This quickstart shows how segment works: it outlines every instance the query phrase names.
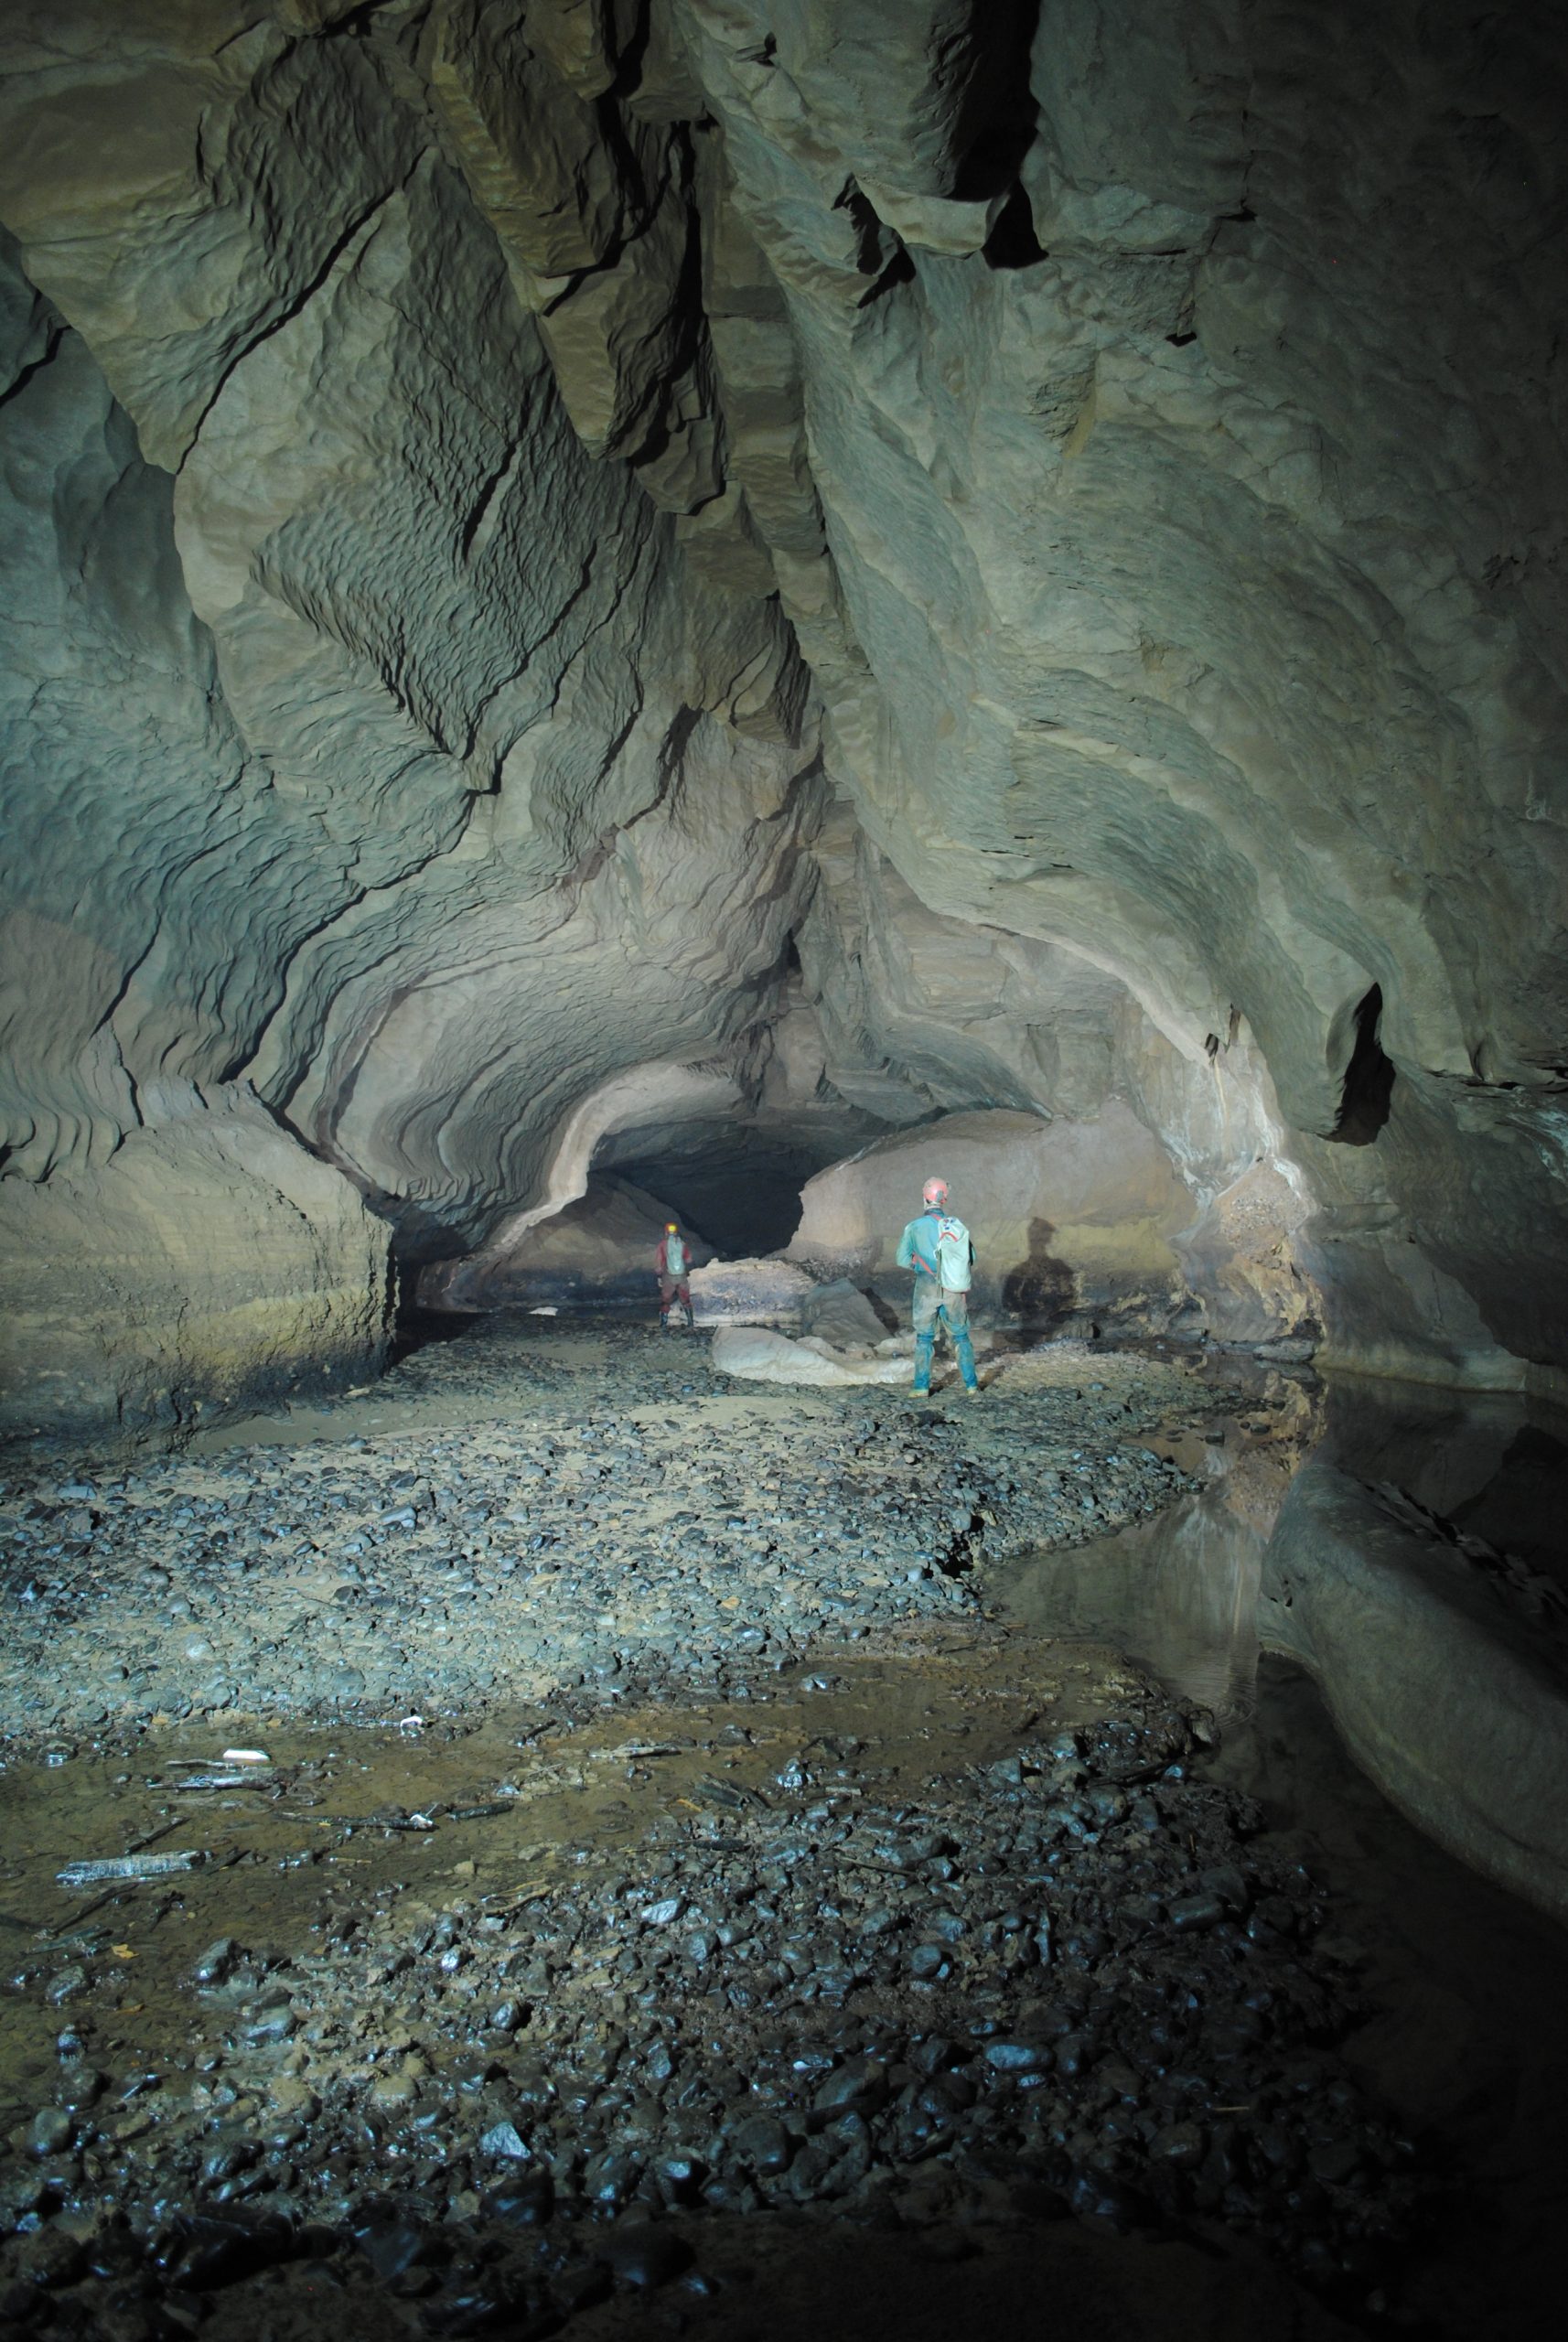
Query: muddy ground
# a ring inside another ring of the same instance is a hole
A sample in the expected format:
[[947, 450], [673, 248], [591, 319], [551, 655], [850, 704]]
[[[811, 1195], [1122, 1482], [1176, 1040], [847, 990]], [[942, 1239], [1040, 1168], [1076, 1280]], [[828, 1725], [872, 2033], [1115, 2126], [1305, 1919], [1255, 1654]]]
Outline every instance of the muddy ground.
[[[1476, 2047], [1442, 2000], [1423, 2004], [1456, 2094], [1423, 2088], [1397, 2017], [1413, 1985], [1348, 1840], [1334, 1857], [1295, 1825], [1303, 1798], [1258, 1799], [1228, 1728], [1105, 1649], [1058, 1642], [1004, 1596], [1031, 1549], [1066, 1555], [1187, 1490], [1226, 1413], [1225, 1392], [1169, 1361], [1068, 1352], [1027, 1361], [975, 1405], [918, 1411], [885, 1390], [819, 1395], [716, 1387], [691, 1348], [633, 1332], [509, 1326], [417, 1354], [387, 1384], [306, 1417], [209, 1433], [178, 1459], [35, 1457], [12, 1487], [4, 1822], [0, 1822], [0, 2327], [27, 2336], [297, 2342], [317, 2335], [713, 2336], [929, 2335], [982, 2316], [1068, 2336], [1472, 2331], [1477, 2293], [1432, 2272], [1467, 2184], [1455, 2155], [1509, 2046]], [[99, 1880], [68, 1866], [131, 1852], [154, 1875]], [[1531, 2331], [1520, 2285], [1493, 2329]], [[1236, 1413], [1265, 1441], [1269, 1413], [1235, 1393]]]

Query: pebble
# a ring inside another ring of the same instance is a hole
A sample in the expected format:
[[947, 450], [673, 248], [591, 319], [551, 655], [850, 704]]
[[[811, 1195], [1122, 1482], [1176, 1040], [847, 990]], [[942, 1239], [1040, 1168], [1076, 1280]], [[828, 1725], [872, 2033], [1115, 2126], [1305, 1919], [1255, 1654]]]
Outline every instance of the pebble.
[[192, 1979], [199, 1986], [210, 1986], [220, 1983], [231, 1974], [239, 1956], [239, 1948], [232, 1939], [224, 1938], [217, 1940], [197, 1958], [191, 1971]]
[[[446, 2323], [478, 2315], [482, 2276], [430, 2258], [426, 2240], [456, 2232], [509, 2237], [510, 2284], [528, 2314], [573, 2315], [561, 2272], [586, 2262], [638, 2290], [665, 2283], [690, 2250], [673, 2217], [888, 2202], [942, 2161], [960, 2187], [1007, 2182], [1039, 2218], [1074, 2215], [1112, 2229], [1217, 2219], [1321, 2282], [1337, 2282], [1415, 2216], [1423, 2188], [1395, 2127], [1369, 2103], [1331, 2045], [1358, 2017], [1342, 1963], [1316, 1950], [1326, 1903], [1291, 1842], [1275, 1842], [1248, 1799], [1181, 1774], [1195, 1740], [1189, 1717], [1162, 1692], [1129, 1681], [1113, 1716], [1079, 1733], [1019, 1740], [1008, 1762], [932, 1778], [916, 1802], [895, 1802], [847, 1750], [832, 1778], [855, 1797], [824, 1801], [811, 1779], [735, 1810], [655, 1820], [641, 1844], [587, 1851], [572, 1875], [498, 1918], [461, 1882], [436, 1913], [375, 1899], [255, 1983], [256, 1958], [226, 1937], [197, 1960], [262, 2019], [275, 1991], [309, 2047], [308, 2076], [285, 2068], [292, 2047], [231, 2029], [222, 2057], [135, 2100], [136, 2135], [118, 2138], [124, 2093], [80, 2090], [77, 2113], [41, 2108], [28, 2133], [34, 2169], [59, 2202], [79, 2185], [68, 2150], [113, 2157], [131, 2234], [152, 2239], [171, 2199], [226, 2226], [181, 2231], [169, 2247], [181, 2279], [277, 2254], [271, 2213], [350, 2239], [368, 2282], [419, 2282]], [[1178, 1925], [1184, 1893], [1284, 1918], [1259, 1943], [1236, 1924]], [[397, 2062], [366, 2069], [355, 2050], [380, 2025]], [[490, 2028], [505, 1982], [517, 2023]], [[939, 1972], [917, 1979], [911, 1952], [939, 1954]], [[646, 1921], [663, 1904], [697, 1926]], [[15, 2197], [0, 2226], [27, 2218], [29, 2198]]]
[[38, 2110], [28, 2127], [28, 2144], [33, 2154], [39, 2157], [50, 2157], [63, 2153], [71, 2143], [74, 2127], [70, 2114], [60, 2107], [51, 2106]]
[[983, 2054], [985, 2062], [999, 2072], [1015, 2073], [1036, 2073], [1050, 2063], [1050, 2051], [1043, 2045], [1008, 2039], [997, 2039], [986, 2043]]
[[1221, 1923], [1227, 1915], [1224, 1901], [1214, 1892], [1201, 1892], [1175, 1897], [1167, 1907], [1172, 1926], [1182, 1931], [1194, 1931], [1210, 1928]]
[[[10, 1620], [0, 1644], [0, 1735], [32, 1735], [239, 1708], [298, 1717], [452, 1713], [485, 1706], [499, 1685], [528, 1698], [578, 1681], [653, 1692], [701, 1671], [718, 1687], [900, 1618], [972, 1615], [976, 1566], [1031, 1549], [1074, 1545], [1160, 1509], [1192, 1483], [1138, 1441], [1184, 1393], [1189, 1378], [1172, 1367], [1141, 1364], [1112, 1389], [1000, 1384], [981, 1421], [932, 1414], [912, 1447], [904, 1394], [862, 1387], [822, 1399], [769, 1391], [715, 1417], [694, 1407], [691, 1363], [671, 1367], [652, 1329], [618, 1323], [596, 1329], [598, 1360], [585, 1366], [571, 1330], [501, 1316], [407, 1358], [378, 1388], [379, 1411], [433, 1399], [467, 1412], [461, 1423], [389, 1430], [343, 1444], [260, 1445], [106, 1468], [85, 1510], [39, 1466], [6, 1487], [0, 1507], [0, 1583]], [[736, 1618], [737, 1588], [761, 1585], [756, 1624]], [[70, 1629], [73, 1665], [62, 1681], [57, 1654]], [[49, 1685], [52, 1713], [36, 1717], [38, 1684]]]
[[[873, 1746], [807, 1742], [754, 1791], [710, 1778], [631, 1842], [581, 1847], [569, 1873], [498, 1902], [483, 1863], [451, 1864], [432, 1903], [343, 1875], [334, 1924], [274, 1958], [221, 1936], [183, 1970], [210, 2043], [161, 2074], [102, 2085], [79, 2034], [61, 2052], [61, 2099], [31, 2119], [25, 2185], [0, 2195], [0, 2297], [63, 2215], [90, 2219], [93, 2169], [113, 2172], [122, 2255], [163, 2331], [162, 2295], [197, 2324], [215, 2289], [293, 2261], [344, 2331], [372, 2328], [356, 2288], [385, 2288], [426, 2333], [546, 2335], [611, 2292], [704, 2284], [692, 2253], [705, 2212], [899, 2219], [939, 2170], [949, 2195], [932, 2251], [961, 2254], [976, 2204], [1119, 2230], [1224, 2228], [1324, 2285], [1361, 2274], [1415, 2220], [1428, 2183], [1336, 2049], [1359, 2016], [1320, 1889], [1249, 1799], [1201, 1778], [1207, 1723], [1130, 1674], [1102, 1724], [1018, 1737], [1002, 1758], [892, 1790]], [[1165, 1504], [1185, 1483], [1134, 1442], [1151, 1423], [1116, 1387], [1005, 1393], [983, 1423], [932, 1421], [911, 1448], [902, 1403], [867, 1388], [810, 1414], [771, 1393], [693, 1435], [684, 1382], [637, 1328], [604, 1338], [612, 1370], [585, 1382], [565, 1345], [499, 1327], [404, 1362], [405, 1389], [477, 1401], [464, 1425], [389, 1432], [349, 1446], [239, 1449], [97, 1474], [87, 1537], [62, 1528], [63, 1488], [26, 1490], [0, 1522], [35, 1600], [15, 1607], [0, 1651], [0, 1714], [21, 1718], [25, 1681], [63, 1625], [113, 1619], [116, 1664], [78, 1695], [130, 1719], [199, 1698], [179, 1644], [209, 1643], [230, 1687], [300, 1714], [365, 1705], [408, 1726], [536, 1688], [593, 1707], [636, 1691], [736, 1694], [766, 1667], [805, 1660], [825, 1691], [841, 1641], [955, 1618], [980, 1631], [974, 1564], [1031, 1543], [1071, 1542]], [[16, 1986], [44, 2001], [70, 1969], [42, 1963]], [[388, 1837], [432, 1820], [389, 1810], [373, 1822]], [[171, 1573], [194, 1623], [169, 1632]], [[478, 1401], [505, 1383], [510, 1414], [487, 1420]], [[456, 1808], [477, 1822], [509, 1810], [501, 1797]]]

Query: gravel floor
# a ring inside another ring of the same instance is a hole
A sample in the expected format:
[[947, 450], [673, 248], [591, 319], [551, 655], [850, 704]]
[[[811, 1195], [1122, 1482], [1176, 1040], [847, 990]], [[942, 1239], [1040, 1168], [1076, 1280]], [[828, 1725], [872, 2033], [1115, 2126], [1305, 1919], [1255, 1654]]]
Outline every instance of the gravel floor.
[[[915, 1409], [902, 1393], [729, 1389], [707, 1372], [704, 1345], [511, 1319], [416, 1353], [377, 1389], [287, 1421], [209, 1434], [184, 1456], [63, 1473], [38, 1461], [6, 1489], [1, 1695], [14, 1813], [2, 1871], [7, 2157], [0, 2165], [0, 2322], [81, 2342], [360, 2335], [546, 2335], [651, 2294], [664, 2333], [715, 2313], [734, 2270], [710, 2240], [757, 2213], [955, 2242], [994, 2230], [1032, 2252], [1056, 2224], [1264, 2251], [1290, 2284], [1364, 2291], [1424, 2187], [1396, 2120], [1370, 2107], [1336, 2047], [1358, 2020], [1354, 1950], [1336, 1942], [1313, 1864], [1247, 1798], [1200, 1778], [1211, 1723], [1125, 1667], [989, 1620], [974, 1590], [981, 1561], [1078, 1543], [1155, 1511], [1192, 1483], [1146, 1445], [1159, 1423], [1214, 1409], [1217, 1393], [1172, 1363], [1062, 1349], [1012, 1363], [981, 1401]], [[198, 1848], [199, 1867], [87, 1893], [74, 1918], [38, 1924], [61, 1848]], [[211, 1770], [225, 1740], [272, 1744], [261, 1767]]]
[[445, 1714], [580, 1684], [613, 1694], [694, 1681], [720, 1688], [784, 1664], [820, 1637], [855, 1636], [882, 1622], [964, 1611], [972, 1564], [1038, 1547], [1074, 1544], [1158, 1509], [1191, 1483], [1143, 1443], [1171, 1407], [1192, 1402], [1192, 1378], [1159, 1362], [1072, 1353], [1020, 1361], [978, 1402], [920, 1408], [883, 1389], [819, 1394], [715, 1384], [703, 1342], [662, 1341], [639, 1326], [582, 1332], [528, 1318], [495, 1320], [412, 1356], [371, 1394], [279, 1427], [276, 1444], [216, 1445], [181, 1457], [49, 1477], [24, 1466], [0, 1504], [0, 1568], [7, 1629], [0, 1657], [0, 1731], [26, 1740], [209, 1712], [273, 1715]]
[[[56, 2082], [11, 2132], [0, 2197], [0, 2313], [30, 2331], [156, 2342], [200, 2324], [209, 2335], [551, 2333], [621, 2291], [704, 2306], [721, 2286], [703, 2224], [718, 2218], [810, 2214], [929, 2239], [999, 2231], [1027, 2243], [1074, 2216], [1097, 2232], [1253, 2246], [1329, 2297], [1367, 2289], [1429, 2188], [1396, 2120], [1373, 2107], [1335, 2047], [1359, 2017], [1354, 1948], [1334, 1939], [1315, 1868], [1247, 1797], [1194, 1778], [1208, 1725], [1113, 1663], [1075, 1662], [1070, 1701], [1090, 1721], [947, 1722], [920, 1786], [879, 1741], [803, 1731], [797, 1749], [763, 1774], [733, 1719], [693, 1753], [719, 1770], [642, 1793], [630, 1826], [450, 1862], [507, 1802], [378, 1810], [336, 1829], [351, 1870], [310, 1854], [306, 1929], [258, 1843], [214, 1871], [121, 1892], [118, 1907], [12, 1955], [5, 1981], [38, 2027], [58, 2026]], [[1039, 1662], [981, 1634], [950, 1695], [976, 1714], [997, 1671]], [[274, 1786], [291, 1808], [337, 1778], [335, 1752], [283, 1767]], [[645, 1783], [668, 1750], [633, 1740], [614, 1753]], [[409, 1830], [434, 1828], [446, 1844], [418, 1877]], [[974, 1731], [972, 1762], [950, 1763], [955, 1737]], [[216, 1911], [235, 1913], [233, 1931], [202, 1940]]]

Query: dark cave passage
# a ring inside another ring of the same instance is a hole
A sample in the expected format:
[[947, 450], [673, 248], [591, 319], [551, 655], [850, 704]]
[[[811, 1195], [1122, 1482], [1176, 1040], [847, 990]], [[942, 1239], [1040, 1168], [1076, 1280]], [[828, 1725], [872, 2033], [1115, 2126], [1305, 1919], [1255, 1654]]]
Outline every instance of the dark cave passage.
[[1340, 1111], [1331, 1137], [1346, 1144], [1362, 1146], [1373, 1144], [1389, 1120], [1397, 1070], [1380, 1047], [1380, 1028], [1383, 1007], [1382, 989], [1375, 983], [1359, 1004], [1354, 1015], [1354, 1044], [1343, 1080]]
[[801, 1187], [832, 1157], [790, 1143], [784, 1133], [763, 1135], [725, 1125], [712, 1131], [682, 1130], [660, 1152], [640, 1153], [618, 1145], [611, 1155], [617, 1176], [666, 1204], [682, 1222], [722, 1255], [733, 1258], [761, 1258], [788, 1245], [800, 1220]]

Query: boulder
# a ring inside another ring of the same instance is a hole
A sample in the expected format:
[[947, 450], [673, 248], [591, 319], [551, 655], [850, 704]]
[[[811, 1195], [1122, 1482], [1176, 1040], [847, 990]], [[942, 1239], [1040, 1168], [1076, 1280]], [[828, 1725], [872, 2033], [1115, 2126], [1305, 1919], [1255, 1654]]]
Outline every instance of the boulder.
[[838, 1349], [874, 1348], [883, 1342], [888, 1330], [884, 1319], [863, 1291], [847, 1279], [839, 1279], [813, 1290], [806, 1303], [803, 1313], [804, 1327], [812, 1335]]
[[803, 1305], [814, 1289], [809, 1275], [787, 1262], [768, 1259], [714, 1262], [693, 1272], [692, 1288], [694, 1312], [700, 1323], [727, 1322], [737, 1325], [797, 1324]]
[[715, 1371], [739, 1379], [810, 1387], [846, 1387], [864, 1384], [897, 1383], [907, 1380], [910, 1369], [903, 1359], [854, 1359], [832, 1354], [759, 1327], [721, 1327], [714, 1336], [710, 1359]]

